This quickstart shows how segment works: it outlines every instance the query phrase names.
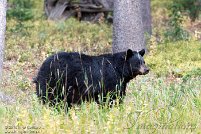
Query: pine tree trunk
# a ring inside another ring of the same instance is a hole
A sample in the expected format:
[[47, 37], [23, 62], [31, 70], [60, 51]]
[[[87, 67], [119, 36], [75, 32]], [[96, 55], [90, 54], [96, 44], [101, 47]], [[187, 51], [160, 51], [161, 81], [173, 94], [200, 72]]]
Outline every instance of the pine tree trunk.
[[113, 53], [114, 53], [127, 50], [129, 48], [133, 50], [138, 51], [144, 48], [145, 48], [145, 40], [143, 27], [142, 16], [142, 7], [141, 0], [115, 0], [114, 3], [114, 11], [113, 34]]
[[150, 0], [142, 0], [142, 18], [144, 30], [145, 34], [148, 34], [150, 36], [152, 33], [152, 24], [151, 26], [152, 22], [151, 18], [152, 20], [151, 15], [151, 4]]
[[7, 4], [7, 0], [0, 0], [0, 82], [2, 78], [3, 63], [4, 55], [4, 48], [5, 38], [6, 22], [6, 14]]

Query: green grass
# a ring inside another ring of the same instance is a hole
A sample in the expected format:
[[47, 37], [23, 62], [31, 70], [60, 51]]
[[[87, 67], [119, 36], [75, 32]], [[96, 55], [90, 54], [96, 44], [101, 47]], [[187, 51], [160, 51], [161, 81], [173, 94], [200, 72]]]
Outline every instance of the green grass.
[[[190, 40], [192, 41], [184, 41], [172, 42], [158, 45], [156, 49], [149, 52], [151, 53], [147, 56], [146, 60], [153, 72], [159, 76], [166, 75], [174, 75], [178, 77], [182, 77], [188, 75], [201, 76], [200, 70], [201, 68], [201, 48], [200, 41], [196, 41]], [[195, 72], [197, 73], [192, 73]]]
[[[31, 95], [28, 100], [26, 95], [22, 98], [28, 101], [27, 106], [23, 103], [17, 102], [16, 105], [6, 106], [0, 106], [1, 120], [3, 127], [3, 131], [7, 131], [4, 126], [18, 126], [22, 128], [17, 131], [21, 131], [23, 127], [30, 126], [41, 127], [41, 133], [117, 133], [125, 133], [148, 132], [160, 133], [165, 131], [172, 133], [176, 131], [186, 133], [192, 131], [196, 133], [200, 132], [200, 125], [201, 99], [200, 88], [201, 86], [200, 79], [193, 79], [183, 82], [179, 79], [171, 82], [164, 78], [157, 78], [150, 75], [143, 77], [139, 77], [133, 82], [129, 84], [128, 90], [128, 94], [122, 105], [117, 105], [112, 108], [102, 107], [94, 103], [85, 103], [80, 106], [76, 106], [69, 110], [67, 114], [63, 111], [58, 112], [56, 109], [40, 105], [35, 95]], [[30, 131], [28, 128], [26, 131]]]
[[[4, 64], [4, 71], [3, 82], [0, 91], [4, 92], [13, 98], [16, 102], [9, 104], [0, 102], [0, 133], [12, 131], [20, 132], [24, 131], [29, 132], [34, 130], [44, 134], [49, 133], [131, 133], [201, 133], [201, 68], [201, 47], [200, 42], [194, 40], [164, 43], [158, 44], [155, 42], [148, 44], [150, 52], [146, 55], [145, 60], [151, 70], [150, 74], [143, 76], [139, 76], [128, 84], [127, 95], [123, 104], [114, 106], [113, 108], [103, 107], [94, 103], [85, 103], [79, 106], [75, 106], [66, 113], [65, 110], [55, 108], [41, 105], [38, 100], [35, 94], [35, 86], [32, 82], [32, 78], [37, 74], [38, 69], [46, 57], [58, 51], [80, 51], [87, 54], [94, 55], [111, 52], [112, 42], [112, 26], [104, 24], [93, 24], [85, 22], [79, 22], [74, 19], [70, 19], [64, 22], [55, 22], [47, 21], [42, 15], [42, 6], [37, 2], [39, 9], [34, 9], [40, 12], [33, 20], [22, 22], [12, 19], [8, 19], [7, 24], [5, 57]], [[157, 14], [163, 10], [156, 8], [159, 3], [157, 0], [152, 3], [157, 15], [153, 18], [156, 23], [156, 17], [161, 18]], [[158, 26], [153, 29], [159, 29], [164, 25], [162, 21]]]

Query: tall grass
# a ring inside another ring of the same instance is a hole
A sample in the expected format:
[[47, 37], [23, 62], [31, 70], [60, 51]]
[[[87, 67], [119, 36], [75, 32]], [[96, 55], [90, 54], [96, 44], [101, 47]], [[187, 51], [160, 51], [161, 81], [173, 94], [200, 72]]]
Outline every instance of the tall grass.
[[[39, 103], [35, 95], [31, 95], [30, 103], [27, 106], [22, 103], [16, 102], [16, 104], [11, 106], [0, 106], [2, 128], [4, 132], [8, 132], [14, 130], [19, 132], [23, 130], [28, 132], [35, 129], [27, 127], [34, 127], [41, 133], [127, 133], [150, 132], [158, 133], [167, 132], [171, 133], [178, 132], [186, 133], [189, 132], [199, 133], [201, 129], [200, 123], [201, 119], [200, 113], [201, 109], [201, 96], [200, 92], [201, 86], [200, 79], [191, 79], [185, 82], [179, 79], [172, 82], [167, 81], [166, 78], [158, 78], [150, 76], [136, 78], [135, 82], [130, 82], [127, 92], [128, 92], [123, 104], [117, 105], [111, 108], [101, 106], [95, 103], [84, 103], [80, 106], [75, 106], [66, 113], [64, 110], [58, 111], [58, 109], [53, 107], [43, 106]], [[17, 128], [11, 128], [13, 127], [19, 127]]]
[[[35, 87], [32, 82], [32, 78], [36, 75], [38, 69], [46, 57], [53, 53], [60, 51], [80, 51], [92, 55], [111, 52], [112, 38], [112, 26], [104, 24], [93, 24], [85, 22], [79, 22], [74, 19], [70, 19], [64, 22], [52, 22], [45, 19], [42, 15], [42, 3], [36, 2], [38, 8], [34, 9], [40, 12], [33, 20], [26, 21], [18, 24], [18, 21], [12, 18], [7, 21], [6, 44], [3, 82], [0, 90], [11, 96], [15, 101], [11, 103], [6, 103], [0, 102], [0, 133], [10, 132], [19, 133], [58, 133], [144, 133], [201, 133], [201, 76], [200, 72], [201, 64], [201, 59], [200, 55], [201, 49], [200, 42], [192, 39], [188, 41], [183, 41], [160, 44], [155, 44], [154, 49], [150, 49], [149, 53], [145, 59], [150, 68], [151, 72], [149, 75], [136, 77], [136, 79], [129, 83], [127, 90], [127, 95], [122, 104], [109, 108], [106, 106], [102, 106], [95, 103], [84, 103], [81, 105], [72, 107], [68, 112], [57, 107], [50, 107], [46, 105], [41, 105], [38, 100], [35, 94]], [[154, 0], [154, 7], [158, 4], [158, 0]]]

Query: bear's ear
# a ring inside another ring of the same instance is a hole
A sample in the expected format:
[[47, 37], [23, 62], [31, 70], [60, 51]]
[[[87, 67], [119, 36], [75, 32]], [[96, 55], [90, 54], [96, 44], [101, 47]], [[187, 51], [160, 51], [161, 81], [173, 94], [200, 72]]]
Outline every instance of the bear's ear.
[[139, 51], [139, 54], [143, 57], [145, 53], [145, 49], [141, 49], [143, 50]]
[[133, 56], [133, 51], [130, 49], [128, 49], [126, 53], [126, 60], [127, 60]]

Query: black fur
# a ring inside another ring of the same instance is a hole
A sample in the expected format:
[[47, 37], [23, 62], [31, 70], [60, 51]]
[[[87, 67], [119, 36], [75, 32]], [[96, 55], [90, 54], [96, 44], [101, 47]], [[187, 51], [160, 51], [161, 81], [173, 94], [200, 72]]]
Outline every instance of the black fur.
[[[89, 56], [84, 54], [60, 52], [47, 58], [42, 65], [35, 80], [36, 86], [37, 95], [42, 99], [45, 104], [46, 100], [51, 102], [54, 104], [58, 101], [62, 101], [67, 102], [68, 106], [70, 106], [73, 104], [79, 104], [83, 101], [89, 101], [93, 100], [100, 104], [100, 101], [106, 101], [106, 96], [109, 95], [110, 97], [110, 101], [115, 100], [118, 95], [121, 100], [126, 93], [126, 86], [129, 81], [138, 75], [145, 74], [149, 71], [144, 64], [143, 57], [139, 58], [139, 53], [136, 52], [129, 49], [127, 52], [123, 52], [112, 54], [106, 54], [98, 56]], [[143, 65], [145, 72], [144, 73], [140, 72], [140, 68]]]

